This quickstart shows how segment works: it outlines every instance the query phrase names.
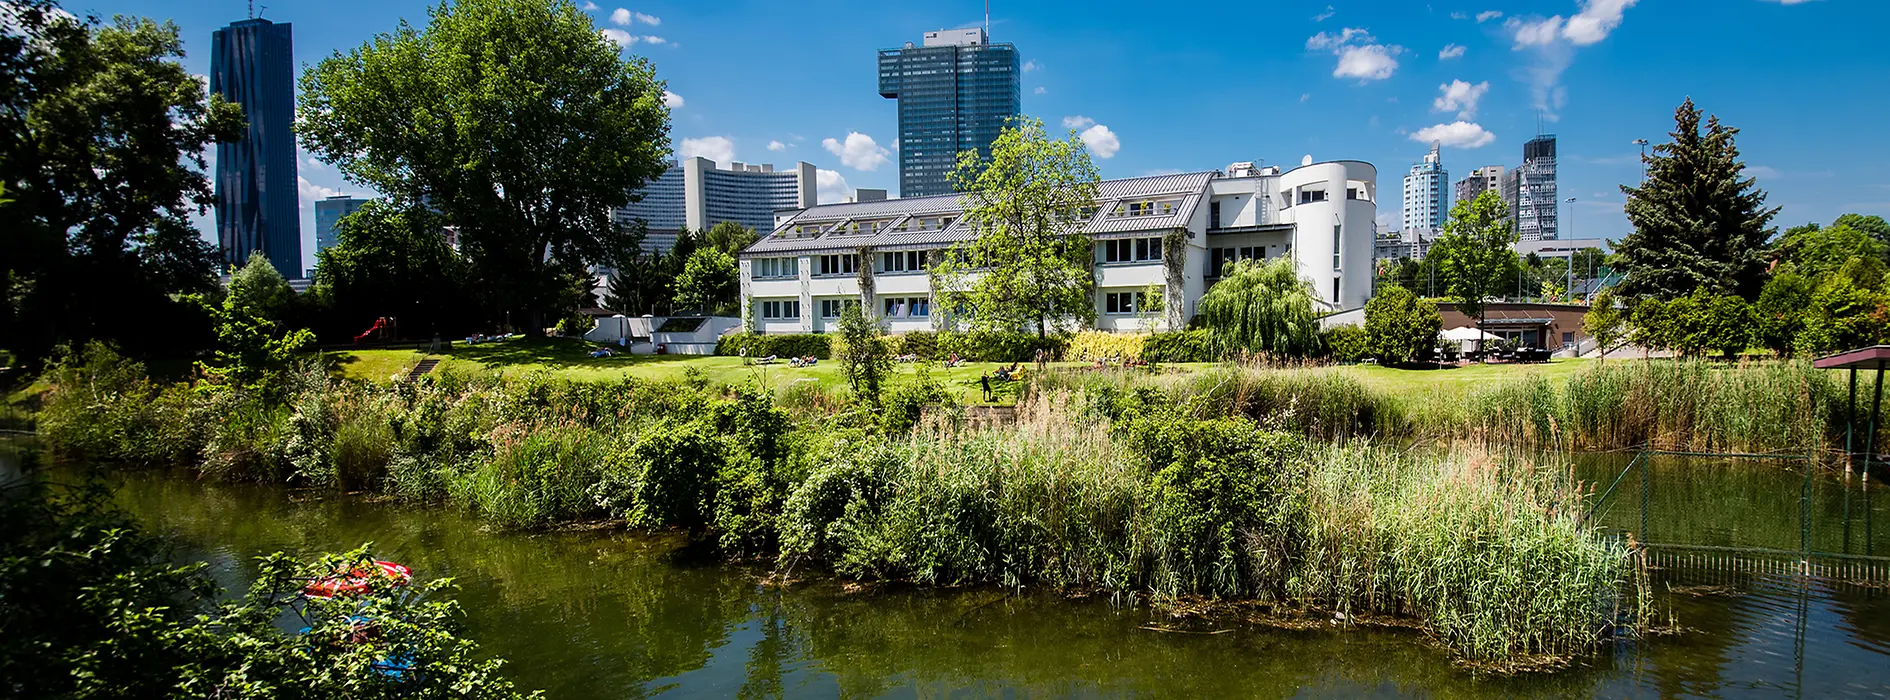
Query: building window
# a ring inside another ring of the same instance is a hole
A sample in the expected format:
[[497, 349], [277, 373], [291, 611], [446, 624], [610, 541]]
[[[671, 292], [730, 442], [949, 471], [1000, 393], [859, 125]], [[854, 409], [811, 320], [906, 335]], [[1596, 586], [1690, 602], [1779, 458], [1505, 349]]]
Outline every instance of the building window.
[[1160, 260], [1162, 251], [1161, 238], [1137, 238], [1135, 239], [1114, 239], [1104, 241], [1104, 262], [1111, 263], [1146, 262]]
[[1166, 216], [1174, 213], [1178, 200], [1145, 200], [1139, 201], [1125, 202], [1117, 207], [1112, 215], [1120, 217], [1124, 216], [1133, 217], [1161, 215]]
[[837, 255], [820, 255], [819, 274], [824, 276], [835, 275], [853, 274], [857, 272], [858, 256], [851, 254], [841, 254]]
[[889, 318], [907, 317], [912, 318], [924, 318], [929, 317], [929, 297], [893, 297], [884, 299], [884, 317]]
[[1146, 301], [1145, 292], [1111, 292], [1105, 293], [1104, 310], [1106, 314], [1119, 315], [1134, 314]]
[[879, 261], [879, 273], [895, 273], [924, 271], [928, 264], [928, 256], [927, 251], [900, 251], [881, 253]]
[[758, 301], [759, 314], [762, 319], [769, 320], [798, 320], [800, 315], [798, 300], [788, 300], [784, 301]]
[[1575, 344], [1574, 333], [1572, 332], [1562, 332], [1562, 346], [1571, 346]]
[[1341, 278], [1334, 278], [1332, 284], [1332, 300], [1335, 305], [1339, 302], [1340, 288]]
[[1210, 276], [1217, 278], [1224, 276], [1236, 262], [1244, 260], [1264, 261], [1266, 257], [1266, 251], [1265, 246], [1247, 246], [1243, 247], [1227, 247], [1210, 249]]
[[1210, 217], [1209, 228], [1221, 228], [1221, 202], [1210, 202]]
[[1341, 265], [1342, 225], [1335, 225], [1333, 232], [1333, 269], [1336, 271], [1341, 269]]
[[761, 258], [754, 261], [752, 278], [759, 279], [794, 277], [798, 275], [798, 258], [790, 257], [786, 258]]
[[851, 299], [824, 299], [820, 301], [820, 311], [822, 319], [836, 319], [840, 317], [847, 306], [852, 305], [857, 305], [859, 301]]
[[1306, 204], [1326, 201], [1326, 191], [1322, 189], [1304, 189], [1299, 191], [1299, 204]]

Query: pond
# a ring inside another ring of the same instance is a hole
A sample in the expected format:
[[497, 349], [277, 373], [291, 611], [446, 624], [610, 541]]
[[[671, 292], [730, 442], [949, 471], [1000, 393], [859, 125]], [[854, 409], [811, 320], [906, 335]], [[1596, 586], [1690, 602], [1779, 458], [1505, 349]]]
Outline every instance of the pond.
[[[160, 472], [113, 474], [119, 500], [144, 524], [175, 541], [181, 559], [203, 561], [225, 587], [238, 591], [254, 573], [253, 557], [280, 550], [306, 554], [375, 542], [378, 554], [410, 565], [423, 577], [453, 577], [460, 585], [468, 636], [510, 662], [505, 670], [525, 688], [543, 688], [551, 698], [693, 697], [1389, 697], [1424, 694], [1446, 697], [1884, 697], [1890, 691], [1890, 589], [1772, 575], [1663, 572], [1657, 575], [1658, 600], [1685, 631], [1613, 647], [1561, 671], [1508, 676], [1473, 673], [1415, 631], [1326, 627], [1293, 630], [1218, 620], [1176, 620], [1158, 608], [1032, 591], [865, 589], [819, 579], [780, 588], [762, 581], [767, 570], [692, 559], [672, 539], [608, 531], [493, 533], [454, 509], [408, 507], [252, 485], [218, 485]], [[1710, 465], [1710, 479], [1688, 481], [1705, 467], [1656, 464], [1653, 521], [1730, 542], [1798, 535], [1799, 482], [1787, 472], [1761, 465]], [[1610, 479], [1625, 461], [1609, 456], [1584, 459], [1577, 472], [1586, 480]], [[0, 474], [17, 467], [17, 458], [0, 450]], [[1639, 511], [1609, 509], [1610, 522]], [[1624, 495], [1638, 508], [1638, 484]], [[1150, 627], [1191, 630], [1194, 634], [1152, 631]]]

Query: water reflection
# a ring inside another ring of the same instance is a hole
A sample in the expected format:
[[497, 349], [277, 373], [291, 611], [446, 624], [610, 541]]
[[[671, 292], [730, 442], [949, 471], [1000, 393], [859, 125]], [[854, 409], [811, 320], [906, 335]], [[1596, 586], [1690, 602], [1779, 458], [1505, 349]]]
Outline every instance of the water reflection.
[[[763, 584], [760, 570], [701, 561], [673, 540], [613, 532], [493, 533], [450, 509], [419, 509], [263, 487], [215, 485], [162, 474], [120, 475], [119, 499], [142, 520], [177, 540], [180, 557], [211, 562], [214, 575], [231, 588], [253, 576], [253, 557], [276, 550], [304, 552], [347, 548], [372, 539], [384, 555], [411, 565], [423, 576], [452, 576], [461, 584], [469, 634], [492, 653], [512, 660], [506, 670], [524, 686], [546, 689], [551, 697], [797, 698], [802, 697], [1400, 697], [1883, 697], [1890, 693], [1890, 602], [1882, 589], [1745, 574], [1672, 573], [1659, 576], [1660, 598], [1687, 632], [1620, 647], [1556, 673], [1503, 677], [1469, 673], [1413, 632], [1385, 630], [1281, 630], [1228, 622], [1193, 623], [1187, 628], [1223, 634], [1163, 634], [1141, 628], [1174, 624], [1162, 611], [1030, 591], [881, 589], [862, 592], [825, 580], [782, 588]], [[1684, 479], [1657, 464], [1649, 517], [1666, 531], [1734, 542], [1780, 542], [1797, 546], [1797, 477], [1763, 472]], [[1604, 474], [1607, 463], [1581, 467]], [[1638, 488], [1622, 493], [1638, 505]]]

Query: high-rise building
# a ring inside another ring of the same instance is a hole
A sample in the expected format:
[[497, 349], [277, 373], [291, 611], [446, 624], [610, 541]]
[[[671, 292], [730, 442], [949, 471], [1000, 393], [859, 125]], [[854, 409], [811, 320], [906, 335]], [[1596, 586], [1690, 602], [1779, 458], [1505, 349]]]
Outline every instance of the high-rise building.
[[665, 251], [674, 246], [679, 229], [705, 230], [725, 221], [736, 222], [762, 235], [775, 227], [775, 212], [803, 209], [817, 205], [817, 171], [813, 165], [802, 161], [790, 170], [776, 171], [771, 164], [729, 163], [727, 169], [706, 158], [692, 157], [677, 163], [636, 192], [631, 203], [616, 210], [615, 219], [626, 224], [640, 219], [646, 224], [645, 250]]
[[348, 195], [337, 195], [315, 202], [315, 243], [318, 251], [334, 247], [338, 242], [337, 223], [341, 218], [358, 210], [369, 200]]
[[225, 264], [239, 267], [256, 251], [261, 251], [284, 278], [301, 278], [301, 264], [296, 147], [292, 127], [294, 119], [294, 80], [291, 25], [253, 17], [212, 32], [210, 91], [242, 107], [248, 126], [243, 140], [217, 143], [215, 180], [217, 237]]
[[1486, 191], [1492, 191], [1501, 194], [1505, 167], [1497, 165], [1490, 165], [1475, 169], [1465, 178], [1455, 183], [1455, 200], [1460, 202], [1473, 200]]
[[1448, 173], [1441, 164], [1440, 144], [1434, 142], [1430, 151], [1421, 162], [1414, 164], [1405, 177], [1402, 205], [1402, 226], [1404, 231], [1439, 231], [1449, 214], [1450, 194]]
[[1559, 230], [1556, 140], [1554, 135], [1540, 135], [1525, 143], [1522, 164], [1514, 171], [1504, 175], [1503, 186], [1505, 198], [1509, 203], [1518, 238], [1523, 241], [1552, 240], [1559, 238]]
[[922, 47], [908, 42], [903, 48], [879, 51], [879, 92], [884, 98], [898, 99], [900, 183], [901, 198], [953, 193], [950, 177], [959, 152], [974, 149], [985, 155], [1007, 121], [1021, 112], [1019, 55], [1010, 43], [990, 44], [983, 28], [926, 31]]

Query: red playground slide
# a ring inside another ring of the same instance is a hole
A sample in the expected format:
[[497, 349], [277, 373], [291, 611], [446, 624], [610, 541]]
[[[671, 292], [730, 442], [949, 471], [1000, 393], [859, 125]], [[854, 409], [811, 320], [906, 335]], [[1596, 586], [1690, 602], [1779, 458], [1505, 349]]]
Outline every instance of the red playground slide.
[[354, 343], [358, 343], [386, 327], [387, 317], [379, 317], [371, 327], [362, 333], [354, 337]]

